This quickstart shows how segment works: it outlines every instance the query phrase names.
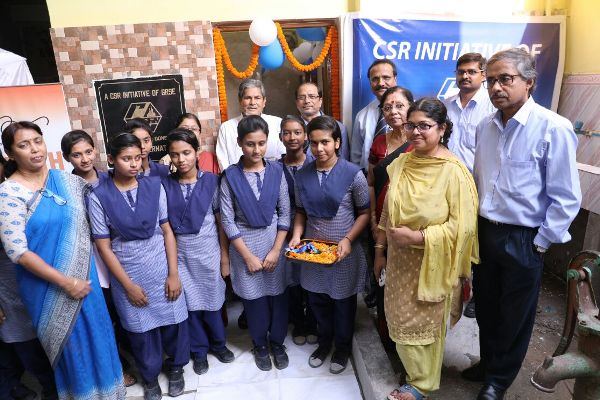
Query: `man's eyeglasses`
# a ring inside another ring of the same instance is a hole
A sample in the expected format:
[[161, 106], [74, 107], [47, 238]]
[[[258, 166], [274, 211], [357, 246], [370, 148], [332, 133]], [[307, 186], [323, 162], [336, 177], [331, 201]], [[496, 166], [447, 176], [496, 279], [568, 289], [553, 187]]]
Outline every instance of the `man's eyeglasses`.
[[392, 112], [392, 110], [402, 111], [405, 107], [405, 105], [401, 103], [396, 103], [392, 104], [387, 104], [382, 107], [382, 109], [384, 113], [388, 113]]
[[44, 197], [53, 199], [56, 204], [60, 206], [67, 204], [67, 200], [54, 193], [48, 189], [44, 188], [44, 189], [40, 190], [40, 194]]
[[428, 124], [424, 122], [419, 122], [418, 124], [410, 123], [412, 122], [408, 122], [401, 125], [403, 131], [408, 133], [412, 133], [414, 131], [415, 127], [419, 133], [425, 133], [429, 131], [432, 127], [438, 125], [436, 124]]
[[507, 74], [502, 74], [497, 77], [487, 77], [485, 81], [484, 80], [484, 84], [486, 88], [490, 88], [494, 86], [497, 81], [502, 87], [503, 87], [512, 85], [515, 77], [520, 76], [519, 74], [513, 74], [515, 75]]
[[305, 101], [308, 99], [312, 100], [313, 101], [318, 99], [322, 96], [311, 94], [309, 95], [301, 95], [296, 97], [296, 100], [301, 101]]
[[484, 71], [482, 70], [469, 69], [465, 70], [463, 69], [459, 69], [454, 72], [459, 76], [463, 76], [465, 73], [470, 76], [474, 76]]
[[180, 128], [186, 129], [196, 133], [199, 133], [201, 129], [196, 126], [191, 126], [181, 125]]

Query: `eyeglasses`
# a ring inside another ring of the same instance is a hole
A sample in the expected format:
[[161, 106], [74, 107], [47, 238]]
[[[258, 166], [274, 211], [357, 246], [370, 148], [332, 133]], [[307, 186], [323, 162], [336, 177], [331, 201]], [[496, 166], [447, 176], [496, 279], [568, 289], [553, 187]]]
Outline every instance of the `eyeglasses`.
[[296, 97], [296, 100], [301, 101], [305, 101], [308, 99], [312, 100], [313, 101], [318, 99], [322, 96], [311, 94], [309, 95], [301, 95]]
[[490, 88], [494, 86], [497, 81], [502, 87], [503, 87], [512, 85], [515, 77], [520, 76], [519, 74], [513, 74], [515, 75], [507, 74], [502, 74], [497, 77], [498, 78], [492, 77], [487, 77], [485, 81], [484, 80], [484, 85], [486, 88]]
[[200, 128], [199, 128], [196, 126], [191, 126], [181, 125], [180, 128], [186, 129], [197, 133], [200, 132]]
[[474, 76], [478, 74], [479, 73], [483, 72], [483, 70], [467, 69], [468, 70], [460, 69], [459, 69], [454, 72], [459, 76], [463, 76], [465, 73], [470, 76]]
[[402, 111], [406, 106], [404, 104], [400, 103], [395, 103], [391, 104], [387, 104], [382, 107], [383, 112], [385, 113], [389, 113], [394, 109], [398, 111]]
[[404, 132], [411, 133], [413, 132], [415, 128], [417, 129], [419, 133], [425, 133], [429, 131], [432, 127], [437, 125], [439, 124], [428, 124], [424, 122], [419, 122], [418, 124], [410, 123], [412, 122], [408, 122], [401, 125]]
[[56, 204], [60, 206], [67, 204], [67, 200], [54, 193], [48, 189], [45, 188], [40, 190], [40, 194], [44, 197], [53, 199]]

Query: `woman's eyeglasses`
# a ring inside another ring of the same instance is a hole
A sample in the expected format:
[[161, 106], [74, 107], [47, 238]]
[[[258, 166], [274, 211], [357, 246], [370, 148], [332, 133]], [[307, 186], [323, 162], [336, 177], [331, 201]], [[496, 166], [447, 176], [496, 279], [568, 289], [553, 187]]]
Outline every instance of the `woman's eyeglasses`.
[[410, 122], [409, 122], [402, 124], [402, 130], [408, 133], [412, 133], [415, 129], [416, 128], [419, 133], [425, 133], [429, 131], [432, 127], [438, 125], [436, 124], [428, 124], [424, 122], [420, 122], [416, 124]]
[[54, 193], [48, 189], [45, 188], [40, 190], [40, 194], [44, 197], [53, 199], [56, 204], [60, 206], [67, 204], [67, 200]]

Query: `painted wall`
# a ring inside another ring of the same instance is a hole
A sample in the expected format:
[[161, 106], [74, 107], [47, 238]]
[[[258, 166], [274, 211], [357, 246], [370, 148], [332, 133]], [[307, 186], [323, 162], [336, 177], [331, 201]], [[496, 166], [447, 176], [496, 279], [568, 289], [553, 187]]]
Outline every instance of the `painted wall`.
[[567, 24], [566, 59], [565, 74], [600, 74], [600, 45], [598, 41], [600, 37], [600, 1], [594, 0], [570, 0]]
[[347, 12], [356, 10], [356, 4], [358, 0], [302, 0], [292, 1], [270, 0], [259, 0], [252, 2], [245, 0], [173, 0], [168, 2], [160, 0], [47, 0], [48, 9], [52, 27], [62, 27], [108, 25], [165, 22], [192, 21], [228, 21], [251, 20], [257, 17], [266, 17], [274, 19], [329, 18], [337, 17]]

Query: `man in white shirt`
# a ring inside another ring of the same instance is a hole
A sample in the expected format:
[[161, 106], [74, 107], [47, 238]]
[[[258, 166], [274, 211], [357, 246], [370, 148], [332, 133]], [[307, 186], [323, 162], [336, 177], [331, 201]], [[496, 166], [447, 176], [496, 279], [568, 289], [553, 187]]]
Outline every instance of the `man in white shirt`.
[[240, 105], [241, 115], [228, 120], [220, 125], [218, 134], [216, 148], [216, 154], [220, 169], [223, 171], [230, 165], [238, 162], [243, 153], [237, 143], [237, 126], [239, 122], [244, 116], [251, 115], [259, 115], [266, 121], [269, 127], [269, 133], [265, 158], [271, 160], [278, 160], [285, 152], [285, 148], [279, 137], [281, 118], [263, 113], [264, 108], [266, 104], [266, 97], [264, 85], [260, 80], [252, 79], [246, 79], [241, 82], [238, 92], [238, 97]]
[[444, 100], [448, 112], [448, 116], [453, 123], [453, 130], [448, 147], [468, 168], [472, 173], [475, 148], [475, 130], [480, 121], [496, 111], [489, 98], [487, 91], [482, 84], [485, 79], [486, 60], [480, 53], [466, 53], [457, 59], [456, 68], [456, 82], [459, 89], [459, 93]]
[[353, 126], [350, 150], [350, 161], [358, 165], [366, 172], [368, 168], [368, 159], [370, 148], [375, 137], [381, 134], [385, 134], [388, 129], [379, 106], [381, 96], [389, 88], [397, 85], [396, 80], [397, 72], [395, 64], [391, 61], [386, 59], [381, 59], [373, 62], [368, 70], [368, 76], [372, 92], [377, 97], [357, 113]]

